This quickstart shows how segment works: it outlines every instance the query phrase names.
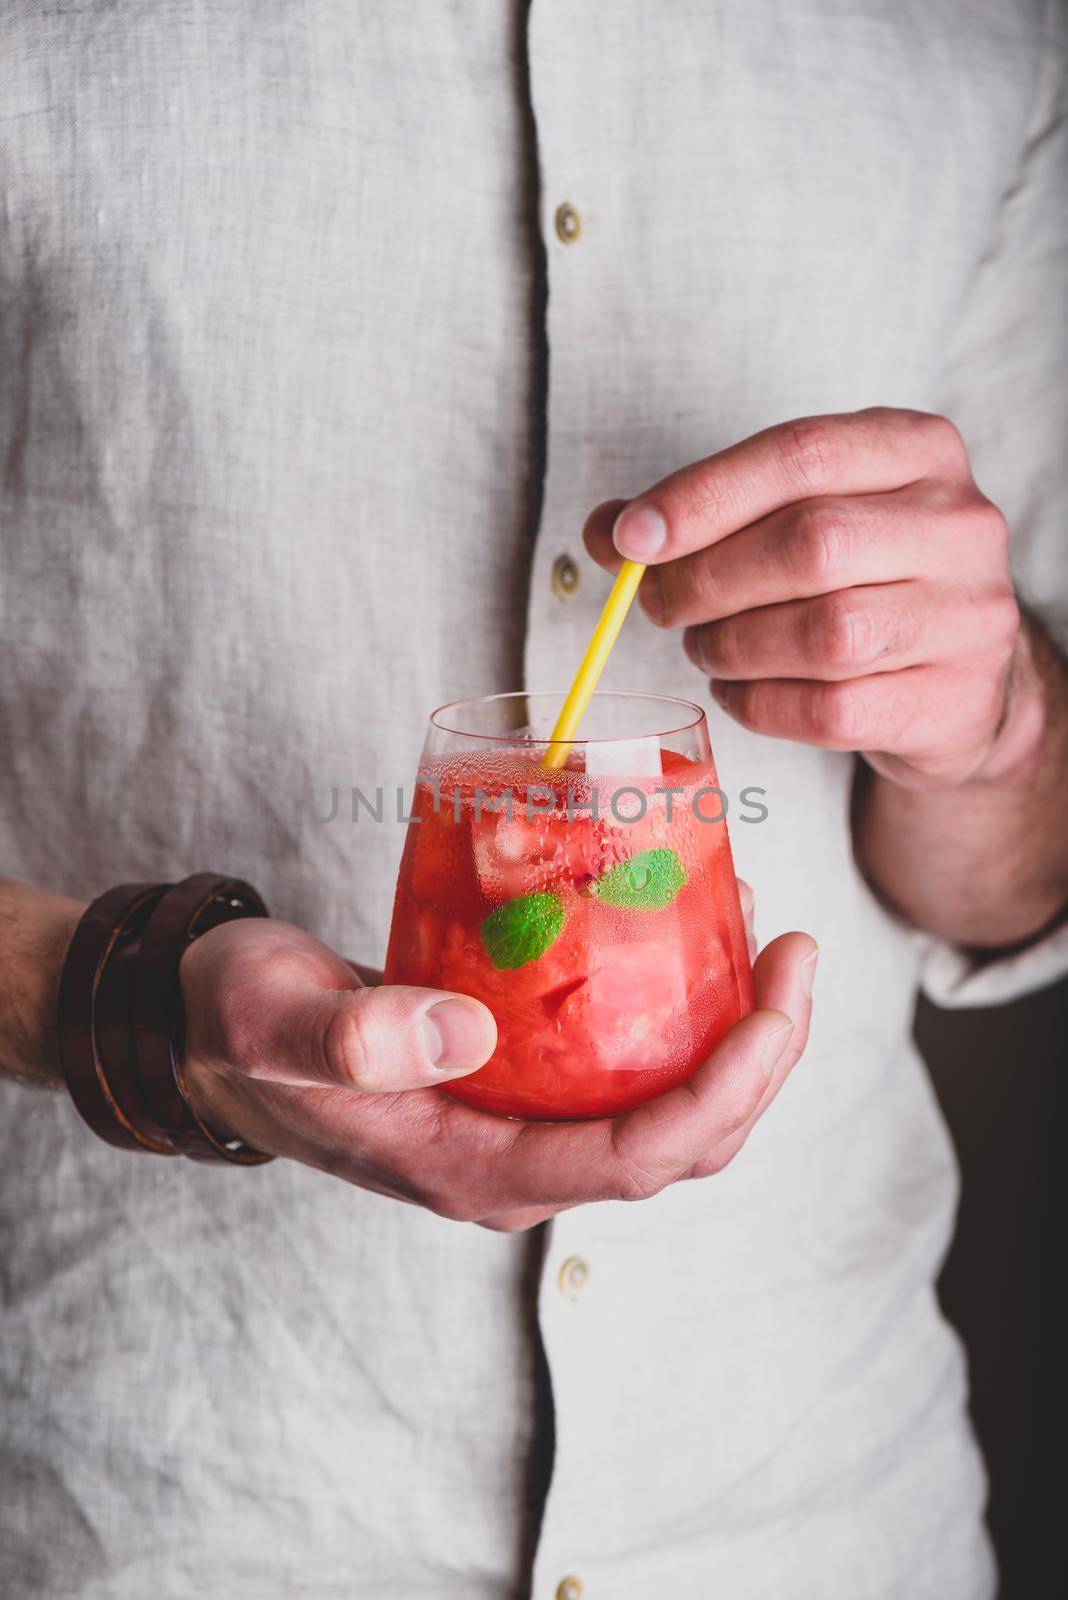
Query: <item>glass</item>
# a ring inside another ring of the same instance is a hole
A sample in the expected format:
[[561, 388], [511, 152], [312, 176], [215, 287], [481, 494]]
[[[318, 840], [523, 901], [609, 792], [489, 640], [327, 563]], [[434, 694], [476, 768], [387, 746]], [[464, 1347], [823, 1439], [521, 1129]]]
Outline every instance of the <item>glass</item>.
[[500, 1035], [494, 1055], [480, 1071], [450, 1083], [443, 1091], [482, 1110], [523, 1118], [566, 1120], [616, 1114], [687, 1079], [734, 1023], [753, 1008], [752, 978], [725, 818], [704, 712], [688, 702], [641, 694], [597, 693], [563, 767], [555, 772], [540, 766], [563, 695], [514, 693], [452, 703], [431, 715], [398, 880], [384, 981], [433, 987], [475, 996], [493, 1011]]

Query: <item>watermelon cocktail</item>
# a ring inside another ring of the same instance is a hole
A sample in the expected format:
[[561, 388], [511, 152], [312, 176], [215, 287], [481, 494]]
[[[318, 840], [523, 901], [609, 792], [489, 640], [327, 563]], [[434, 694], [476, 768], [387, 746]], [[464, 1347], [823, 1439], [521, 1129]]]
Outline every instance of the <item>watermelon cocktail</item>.
[[724, 813], [703, 712], [695, 705], [643, 695], [598, 694], [564, 767], [551, 772], [540, 764], [559, 697], [517, 694], [457, 703], [434, 714], [419, 772], [397, 890], [384, 980], [474, 995], [492, 1010], [499, 1028], [496, 1052], [480, 1071], [450, 1083], [444, 1092], [484, 1110], [525, 1118], [588, 1118], [627, 1110], [690, 1076], [732, 1024], [752, 1008], [752, 980]]

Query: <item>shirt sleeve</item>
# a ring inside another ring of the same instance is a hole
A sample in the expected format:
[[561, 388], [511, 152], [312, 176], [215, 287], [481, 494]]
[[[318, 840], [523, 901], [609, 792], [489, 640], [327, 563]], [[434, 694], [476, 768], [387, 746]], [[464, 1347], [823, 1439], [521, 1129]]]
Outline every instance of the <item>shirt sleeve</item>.
[[[995, 232], [978, 266], [950, 345], [943, 411], [956, 422], [968, 447], [977, 484], [1005, 515], [1011, 530], [1014, 577], [1020, 599], [1039, 614], [1062, 649], [1068, 648], [1068, 122], [1065, 87], [1067, 8], [1055, 0], [1047, 7], [1036, 105], [1015, 180], [1003, 199]], [[974, 963], [961, 949], [926, 938], [922, 974], [923, 988], [938, 1004], [951, 1007], [984, 1006], [1012, 999], [1068, 975], [1068, 926], [1060, 926], [1046, 938], [1004, 959]]]

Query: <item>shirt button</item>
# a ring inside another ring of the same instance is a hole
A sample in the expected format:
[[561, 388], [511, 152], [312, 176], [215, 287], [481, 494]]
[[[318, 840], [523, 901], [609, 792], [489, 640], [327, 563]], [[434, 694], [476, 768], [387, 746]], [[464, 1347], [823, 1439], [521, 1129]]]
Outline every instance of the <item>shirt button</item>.
[[565, 554], [557, 557], [553, 564], [551, 574], [551, 586], [554, 594], [560, 599], [566, 599], [577, 590], [580, 580], [579, 568], [571, 556]]
[[582, 224], [580, 215], [570, 203], [564, 202], [557, 209], [555, 215], [555, 229], [558, 239], [565, 244], [570, 244], [576, 242], [581, 234]]
[[579, 1256], [570, 1256], [562, 1264], [558, 1273], [558, 1286], [563, 1294], [569, 1298], [576, 1299], [588, 1281], [590, 1273], [589, 1265]]
[[555, 1600], [580, 1600], [583, 1592], [583, 1585], [580, 1579], [573, 1575], [568, 1575], [561, 1580], [555, 1592]]

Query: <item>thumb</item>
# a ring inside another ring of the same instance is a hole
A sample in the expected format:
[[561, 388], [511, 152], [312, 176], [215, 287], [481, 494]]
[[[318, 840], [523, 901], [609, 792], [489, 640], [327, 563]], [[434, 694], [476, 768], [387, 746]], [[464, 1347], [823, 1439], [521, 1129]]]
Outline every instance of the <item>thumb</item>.
[[498, 1042], [496, 1024], [489, 1008], [471, 997], [416, 987], [382, 986], [322, 994], [305, 1015], [293, 1015], [288, 1022], [292, 1067], [300, 1077], [289, 1081], [320, 1082], [372, 1094], [432, 1086], [476, 1070], [488, 1060]]

